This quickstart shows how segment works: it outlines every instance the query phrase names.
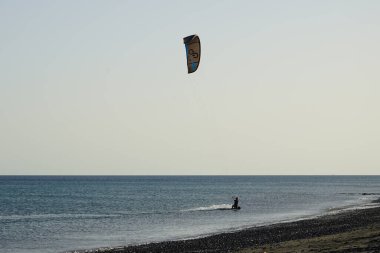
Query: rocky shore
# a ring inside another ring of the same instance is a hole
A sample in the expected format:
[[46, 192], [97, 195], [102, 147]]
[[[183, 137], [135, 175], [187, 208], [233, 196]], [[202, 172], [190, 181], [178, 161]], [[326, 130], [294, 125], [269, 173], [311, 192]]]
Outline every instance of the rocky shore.
[[[380, 237], [380, 207], [373, 207], [375, 208], [353, 210], [331, 215], [327, 215], [316, 218], [285, 223], [280, 223], [267, 226], [255, 227], [235, 232], [223, 233], [202, 238], [189, 240], [171, 241], [134, 246], [111, 248], [113, 249], [100, 249], [80, 252], [126, 253], [169, 252], [177, 253], [180, 252], [265, 252], [265, 249], [274, 246], [283, 247], [288, 250], [275, 252], [295, 252], [285, 245], [280, 244], [286, 242], [298, 242], [302, 244], [302, 240], [312, 240], [318, 238], [324, 238], [334, 234], [333, 238], [336, 242], [341, 236], [350, 236], [342, 238], [342, 244], [348, 246], [352, 245], [346, 240], [355, 240], [355, 231], [367, 231], [370, 237]], [[363, 245], [369, 250], [361, 252], [380, 252], [380, 241], [368, 239], [375, 242], [370, 245]], [[357, 232], [357, 236], [361, 235], [366, 232]], [[356, 251], [334, 251], [337, 252], [358, 252]], [[266, 252], [274, 252], [274, 248]], [[309, 252], [303, 248], [302, 252]], [[334, 252], [329, 250], [320, 252]]]

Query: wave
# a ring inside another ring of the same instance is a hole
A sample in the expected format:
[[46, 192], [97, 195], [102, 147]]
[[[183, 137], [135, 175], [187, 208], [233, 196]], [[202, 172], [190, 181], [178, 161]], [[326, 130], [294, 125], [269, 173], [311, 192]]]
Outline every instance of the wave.
[[222, 210], [231, 210], [232, 205], [230, 204], [216, 204], [214, 205], [203, 207], [190, 208], [190, 209], [181, 210], [182, 212], [197, 211], [205, 211]]
[[[36, 220], [59, 219], [96, 219], [116, 217], [120, 217], [132, 215], [144, 215], [170, 213], [178, 212], [179, 211], [148, 211], [144, 212], [118, 212], [111, 214], [74, 214], [70, 213], [62, 214], [41, 214], [19, 215], [0, 215], [0, 221], [13, 221], [32, 220]], [[222, 210], [231, 210], [231, 204], [218, 204], [214, 205], [202, 207], [199, 207], [182, 210], [180, 212], [203, 211]]]
[[380, 207], [380, 199], [378, 195], [380, 195], [377, 193], [360, 193], [355, 195], [359, 195], [359, 197], [355, 200], [347, 201], [345, 202], [349, 202], [347, 204], [335, 207], [332, 207], [327, 209], [327, 213], [330, 214], [342, 212], [346, 211], [362, 209], [368, 209], [373, 208]]
[[361, 195], [366, 196], [370, 195], [375, 196], [380, 195], [380, 193], [369, 192], [357, 193], [347, 192], [349, 193], [339, 193], [337, 194], [346, 195]]
[[32, 215], [6, 215], [0, 216], [0, 220], [16, 220], [37, 219], [53, 219], [72, 218], [82, 218], [95, 219], [99, 218], [116, 217], [120, 215], [106, 214], [34, 214]]

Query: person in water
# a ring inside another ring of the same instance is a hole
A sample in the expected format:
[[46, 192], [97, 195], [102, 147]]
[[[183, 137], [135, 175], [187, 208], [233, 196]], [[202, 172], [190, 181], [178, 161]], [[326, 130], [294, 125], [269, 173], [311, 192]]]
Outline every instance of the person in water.
[[234, 205], [233, 203], [232, 209], [238, 209], [238, 201], [239, 201], [237, 196], [234, 200]]

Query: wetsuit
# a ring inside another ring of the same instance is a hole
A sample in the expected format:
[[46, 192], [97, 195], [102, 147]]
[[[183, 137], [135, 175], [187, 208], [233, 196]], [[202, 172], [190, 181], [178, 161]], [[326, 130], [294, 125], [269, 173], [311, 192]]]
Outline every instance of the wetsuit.
[[235, 198], [234, 203], [232, 207], [233, 209], [237, 209], [238, 207], [238, 198]]

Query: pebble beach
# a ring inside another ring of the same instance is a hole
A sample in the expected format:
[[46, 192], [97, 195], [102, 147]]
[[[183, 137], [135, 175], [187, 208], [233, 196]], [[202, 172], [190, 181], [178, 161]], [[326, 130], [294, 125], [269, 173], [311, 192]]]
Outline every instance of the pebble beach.
[[[171, 252], [238, 252], [242, 253], [271, 252], [380, 252], [380, 207], [374, 207], [372, 208], [351, 210], [298, 221], [274, 224], [266, 226], [254, 227], [235, 232], [222, 233], [202, 238], [188, 240], [170, 241], [134, 246], [125, 246], [114, 248], [89, 250], [80, 252], [124, 253]], [[378, 203], [379, 199], [373, 202]]]

